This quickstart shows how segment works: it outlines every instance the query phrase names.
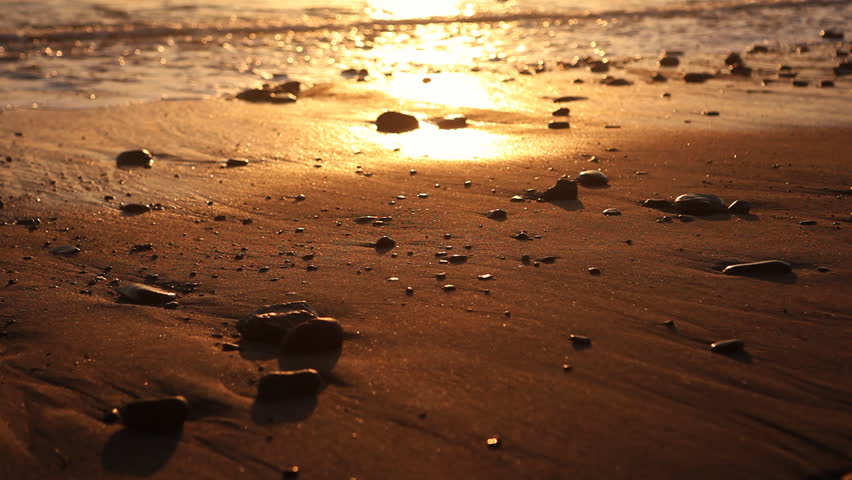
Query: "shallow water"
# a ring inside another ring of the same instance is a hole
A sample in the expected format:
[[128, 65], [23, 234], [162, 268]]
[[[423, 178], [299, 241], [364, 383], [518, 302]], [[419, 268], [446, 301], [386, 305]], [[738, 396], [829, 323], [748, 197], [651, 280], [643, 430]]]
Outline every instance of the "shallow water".
[[682, 50], [691, 55], [740, 51], [757, 42], [789, 49], [799, 43], [817, 41], [820, 28], [840, 29], [852, 23], [852, 0], [762, 0], [752, 1], [626, 0], [612, 1], [590, 0], [561, 1], [529, 0], [504, 1], [490, 0], [412, 2], [405, 0], [289, 0], [257, 0], [249, 3], [220, 0], [140, 0], [130, 5], [120, 0], [36, 0], [32, 1], [0, 1], [0, 104], [8, 108], [26, 106], [77, 107], [156, 99], [191, 98], [220, 95], [265, 82], [290, 78], [318, 82], [337, 77], [342, 69], [349, 67], [367, 68], [375, 77], [387, 73], [485, 70], [510, 73], [528, 64], [549, 63], [585, 56], [618, 59], [657, 55], [663, 49]]

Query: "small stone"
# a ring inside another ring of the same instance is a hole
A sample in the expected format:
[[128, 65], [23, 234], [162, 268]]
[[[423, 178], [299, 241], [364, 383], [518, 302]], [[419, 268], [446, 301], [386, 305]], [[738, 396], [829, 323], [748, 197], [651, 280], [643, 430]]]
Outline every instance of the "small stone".
[[593, 275], [594, 276], [598, 276], [601, 274], [601, 270], [599, 268], [593, 267], [589, 267], [588, 270], [589, 274]]
[[503, 220], [507, 219], [507, 212], [504, 210], [500, 209], [496, 209], [490, 211], [485, 214], [487, 218], [495, 220]]
[[563, 371], [566, 372], [573, 370], [573, 369], [572, 365], [568, 364], [563, 364], [562, 367]]
[[388, 133], [402, 133], [418, 129], [419, 127], [419, 121], [415, 117], [410, 115], [392, 111], [383, 112], [377, 119], [376, 124], [378, 131]]
[[721, 114], [717, 111], [704, 111], [703, 110], [702, 115], [707, 116], [718, 116]]
[[120, 409], [121, 420], [127, 429], [137, 431], [153, 433], [163, 433], [181, 430], [189, 412], [189, 404], [183, 396], [176, 396], [152, 400], [135, 401], [127, 404]]
[[570, 116], [570, 109], [562, 107], [552, 112], [552, 116], [561, 117], [565, 117]]
[[730, 339], [715, 342], [710, 345], [711, 351], [715, 353], [725, 354], [729, 354], [734, 353], [741, 351], [744, 347], [744, 341], [740, 339]]
[[737, 53], [730, 53], [725, 59], [724, 61], [725, 65], [730, 66], [736, 65], [744, 63], [742, 57]]
[[668, 81], [667, 77], [660, 73], [656, 73], [656, 74], [651, 77], [650, 76], [650, 81], [658, 83], [666, 82]]
[[553, 100], [554, 103], [564, 103], [578, 101], [587, 99], [585, 98], [587, 97], [571, 96], [562, 96], [564, 97], [559, 97]]
[[412, 287], [407, 287], [405, 291], [406, 295], [410, 296], [414, 295], [415, 291]]
[[767, 46], [763, 45], [753, 45], [748, 51], [749, 54], [769, 53], [769, 49]]
[[820, 36], [822, 39], [833, 40], [843, 40], [844, 36], [843, 32], [832, 30], [825, 29], [820, 32]]
[[132, 246], [130, 250], [130, 252], [135, 253], [153, 250], [154, 246], [150, 243], [145, 243], [143, 244], [137, 244]]
[[523, 197], [519, 195], [516, 195], [510, 198], [511, 203], [512, 202], [516, 202], [514, 203], [520, 202], [524, 202], [526, 199]]
[[302, 397], [309, 397], [316, 396], [319, 392], [322, 386], [322, 380], [318, 372], [313, 369], [301, 369], [303, 370], [281, 371], [277, 371], [269, 373], [263, 376], [258, 383], [258, 393], [257, 398], [261, 401], [276, 401]]
[[821, 267], [817, 267], [817, 271], [822, 272], [820, 273], [825, 273], [830, 272], [830, 269], [826, 267], [820, 266]]
[[116, 158], [116, 163], [117, 167], [128, 168], [140, 167], [145, 168], [151, 168], [154, 160], [152, 154], [146, 149], [142, 149], [140, 150], [136, 150], [121, 152]]
[[64, 245], [62, 246], [58, 246], [51, 249], [50, 252], [55, 255], [59, 255], [68, 256], [76, 254], [82, 251], [78, 247], [71, 245]]
[[223, 343], [221, 347], [223, 352], [239, 351], [242, 348], [238, 345], [233, 343]]
[[748, 77], [752, 75], [753, 69], [743, 64], [738, 64], [729, 66], [729, 70], [732, 75], [739, 76]]
[[539, 259], [538, 258], [538, 262], [545, 264], [552, 264], [556, 262], [556, 260], [560, 257], [552, 256], [547, 256]]
[[464, 182], [464, 187], [467, 188], [471, 188], [472, 186], [472, 181], [468, 180]]
[[551, 129], [569, 129], [570, 127], [570, 123], [568, 122], [557, 121], [555, 122], [551, 122], [548, 124], [548, 128]]
[[247, 316], [239, 320], [236, 327], [244, 340], [273, 344], [281, 343], [292, 330], [299, 325], [317, 318], [316, 313], [308, 303], [303, 301], [295, 301], [286, 303], [270, 305], [259, 308]]
[[123, 212], [131, 214], [140, 214], [149, 212], [153, 209], [151, 206], [146, 204], [131, 203], [129, 204], [121, 204], [120, 208]]
[[678, 213], [703, 216], [704, 215], [710, 215], [726, 211], [726, 209], [722, 201], [718, 196], [705, 194], [686, 194], [678, 196], [675, 200], [674, 207]]
[[608, 208], [603, 211], [604, 216], [618, 216], [622, 215], [621, 211], [615, 208]]
[[178, 294], [153, 286], [135, 283], [129, 283], [119, 287], [118, 292], [123, 299], [128, 302], [141, 305], [156, 306], [160, 306], [172, 301], [176, 300]]
[[569, 336], [570, 341], [574, 344], [581, 345], [589, 345], [591, 344], [591, 340], [590, 338], [585, 336], [577, 335], [573, 334]]
[[449, 292], [454, 291], [457, 289], [455, 285], [451, 284], [446, 284], [445, 286], [444, 284], [442, 288], [445, 292]]
[[540, 197], [546, 201], [557, 201], [578, 200], [578, 191], [577, 182], [567, 177], [563, 177], [558, 179], [555, 185], [541, 193]]
[[666, 199], [652, 198], [642, 201], [641, 205], [648, 208], [659, 209], [665, 209], [673, 207], [672, 202]]
[[714, 78], [714, 74], [704, 73], [688, 73], [684, 75], [683, 80], [688, 83], [704, 83], [706, 80]]
[[467, 262], [468, 258], [466, 255], [462, 255], [457, 254], [450, 256], [448, 259], [449, 263], [459, 265], [457, 264], [462, 264]]
[[292, 328], [283, 341], [282, 346], [284, 351], [290, 353], [313, 353], [338, 351], [342, 348], [343, 340], [343, 329], [337, 320], [327, 317], [318, 317], [299, 324]]
[[396, 241], [391, 238], [386, 236], [381, 236], [375, 243], [375, 248], [378, 250], [390, 250], [396, 247]]
[[447, 278], [447, 276], [446, 272], [441, 272], [437, 274], [436, 273], [435, 278], [439, 280], [443, 280]]
[[295, 479], [299, 477], [300, 469], [298, 466], [293, 466], [286, 468], [282, 473], [282, 477], [285, 479]]
[[467, 127], [467, 120], [465, 116], [459, 115], [452, 115], [443, 118], [437, 121], [438, 128], [443, 130], [454, 129], [459, 129]]
[[482, 274], [477, 276], [477, 278], [480, 280], [486, 281], [491, 280], [494, 278], [493, 275], [489, 274]]
[[269, 88], [262, 87], [243, 91], [236, 95], [236, 98], [245, 101], [255, 103], [263, 103], [286, 104], [297, 102], [297, 96], [287, 91], [276, 91]]
[[661, 67], [674, 67], [678, 66], [680, 62], [679, 57], [668, 52], [663, 52], [658, 59], [658, 65]]
[[226, 163], [226, 167], [231, 168], [240, 167], [244, 167], [249, 165], [249, 160], [245, 159], [240, 159], [230, 158], [232, 159], [228, 159]]
[[602, 172], [598, 170], [584, 170], [578, 175], [577, 182], [586, 187], [600, 187], [608, 184], [608, 177]]
[[513, 239], [524, 241], [530, 241], [534, 239], [528, 235], [525, 231], [521, 231], [511, 237], [515, 238]]
[[493, 437], [489, 437], [486, 441], [486, 444], [489, 449], [498, 449], [502, 447], [502, 443], [503, 443], [501, 438], [497, 436], [491, 436]]
[[729, 265], [723, 269], [723, 273], [730, 275], [746, 275], [781, 274], [788, 274], [792, 272], [792, 267], [789, 263], [778, 260], [769, 260], [757, 262]]
[[830, 88], [835, 87], [835, 85], [834, 81], [828, 80], [824, 80], [819, 83], [819, 87], [822, 88]]
[[728, 212], [734, 214], [739, 214], [744, 215], [749, 213], [751, 208], [751, 204], [747, 201], [743, 200], [736, 200], [730, 204], [727, 208]]

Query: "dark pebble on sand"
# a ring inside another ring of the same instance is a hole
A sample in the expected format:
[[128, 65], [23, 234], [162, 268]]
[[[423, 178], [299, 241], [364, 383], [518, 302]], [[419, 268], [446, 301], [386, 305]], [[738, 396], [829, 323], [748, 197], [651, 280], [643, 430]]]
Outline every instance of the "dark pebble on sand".
[[318, 317], [297, 325], [285, 336], [282, 345], [283, 350], [288, 353], [298, 353], [303, 354], [339, 351], [342, 347], [343, 341], [343, 329], [336, 319], [325, 317]]
[[599, 268], [593, 267], [589, 267], [588, 270], [589, 274], [594, 276], [598, 276], [601, 274], [601, 270]]
[[711, 351], [715, 353], [725, 354], [729, 354], [734, 353], [741, 351], [744, 347], [744, 341], [740, 339], [730, 339], [728, 340], [723, 340], [712, 343], [710, 346]]
[[395, 248], [397, 242], [390, 237], [384, 236], [378, 239], [375, 243], [375, 248], [379, 250], [389, 250]]
[[295, 301], [286, 303], [265, 306], [258, 309], [238, 321], [236, 327], [244, 340], [272, 344], [279, 344], [296, 327], [317, 317], [316, 313], [310, 305], [303, 301]]
[[547, 125], [549, 129], [569, 129], [570, 127], [570, 123], [568, 122], [551, 122]]
[[562, 177], [557, 180], [555, 185], [542, 192], [543, 193], [539, 196], [546, 201], [553, 201], [578, 200], [578, 191], [577, 182], [567, 177]]
[[419, 121], [414, 116], [402, 113], [392, 111], [388, 111], [381, 114], [375, 121], [378, 131], [388, 133], [401, 133], [411, 131], [419, 128]]
[[828, 80], [824, 80], [819, 83], [819, 87], [822, 88], [830, 88], [835, 87], [835, 83], [832, 81]]
[[648, 208], [659, 209], [665, 209], [672, 208], [673, 206], [672, 202], [666, 199], [651, 198], [643, 201], [641, 205]]
[[486, 441], [486, 446], [490, 449], [497, 449], [502, 448], [503, 443], [501, 438], [497, 436], [491, 436], [493, 437], [489, 437]]
[[802, 221], [798, 221], [799, 225], [808, 226], [816, 225], [818, 223], [814, 220], [804, 220]]
[[127, 404], [120, 409], [121, 420], [127, 429], [137, 431], [153, 433], [163, 433], [181, 430], [189, 412], [189, 404], [183, 396], [176, 396], [159, 399], [136, 401]]
[[439, 128], [445, 130], [467, 128], [467, 121], [466, 117], [459, 115], [451, 115], [453, 116], [448, 116], [441, 119], [436, 122]]
[[792, 85], [795, 87], [805, 87], [809, 86], [809, 82], [808, 81], [800, 80], [796, 80], [792, 82]]
[[751, 275], [774, 274], [787, 274], [792, 272], [792, 268], [789, 263], [778, 260], [769, 260], [765, 261], [729, 265], [723, 269], [723, 273], [730, 275]]
[[688, 73], [683, 76], [683, 80], [688, 83], [702, 83], [710, 79], [714, 78], [714, 74], [704, 73]]
[[530, 241], [534, 239], [528, 235], [525, 231], [521, 231], [511, 237], [515, 239], [523, 241]]
[[136, 214], [140, 214], [149, 212], [152, 210], [152, 206], [145, 204], [131, 203], [129, 204], [123, 204], [120, 206], [120, 210], [127, 213]]
[[80, 252], [80, 250], [78, 247], [71, 245], [61, 245], [63, 246], [58, 246], [51, 249], [50, 251], [52, 254], [59, 255], [68, 256], [76, 254]]
[[707, 116], [718, 116], [721, 114], [717, 111], [704, 111], [703, 110], [702, 115]]
[[668, 52], [663, 52], [658, 59], [658, 65], [661, 67], [675, 67], [680, 64], [679, 57]]
[[732, 66], [744, 63], [742, 57], [737, 53], [732, 52], [726, 57], [724, 61], [725, 65], [730, 66]]
[[577, 180], [578, 183], [586, 187], [600, 187], [608, 184], [608, 177], [603, 172], [596, 170], [586, 170], [579, 173]]
[[139, 150], [126, 151], [119, 154], [116, 158], [116, 165], [119, 167], [127, 167], [129, 168], [134, 167], [151, 168], [154, 160], [152, 154], [146, 149], [141, 149]]
[[592, 340], [588, 337], [579, 335], [573, 335], [573, 334], [569, 336], [570, 340], [573, 344], [584, 345], [590, 345]]
[[176, 300], [178, 294], [153, 286], [135, 283], [129, 283], [119, 287], [118, 292], [126, 302], [142, 305], [148, 305], [152, 306], [163, 305], [169, 302]]
[[244, 101], [256, 103], [263, 103], [286, 104], [297, 102], [297, 96], [287, 91], [278, 91], [267, 88], [256, 88], [243, 91], [236, 95], [236, 98]]
[[149, 243], [145, 243], [143, 244], [137, 244], [132, 246], [130, 250], [131, 252], [136, 253], [145, 251], [149, 251], [153, 250], [153, 244]]
[[570, 115], [570, 109], [562, 107], [552, 112], [552, 116], [563, 117], [571, 116]]
[[732, 75], [748, 77], [752, 75], [753, 69], [743, 64], [737, 64], [729, 66], [729, 70]]
[[747, 53], [752, 54], [758, 54], [769, 53], [769, 49], [767, 46], [763, 45], [754, 45], [749, 49]]
[[844, 36], [843, 32], [832, 30], [827, 30], [820, 31], [820, 38], [828, 40], [843, 40]]
[[468, 258], [466, 255], [462, 255], [456, 254], [457, 255], [453, 255], [448, 258], [449, 263], [459, 265], [457, 264], [462, 264], [467, 262]]
[[749, 213], [751, 208], [751, 204], [747, 201], [743, 200], [736, 200], [730, 204], [727, 208], [728, 212], [734, 214], [739, 214], [744, 215]]
[[650, 76], [650, 81], [658, 83], [666, 82], [668, 79], [664, 75], [660, 73], [656, 73], [656, 74], [651, 77]]
[[258, 383], [258, 392], [257, 399], [263, 401], [274, 401], [283, 400], [301, 397], [309, 397], [316, 396], [319, 392], [322, 386], [322, 380], [318, 372], [313, 369], [302, 369], [304, 370], [282, 371], [278, 371], [269, 373], [263, 376]]
[[606, 216], [618, 216], [622, 215], [621, 211], [615, 208], [607, 208], [601, 213]]
[[500, 209], [496, 209], [490, 211], [486, 213], [486, 217], [490, 219], [497, 220], [505, 220], [507, 217], [507, 212], [504, 210]]
[[554, 98], [554, 103], [564, 103], [578, 101], [587, 99], [585, 98], [587, 97], [571, 96], [565, 96], [563, 97], [559, 97], [555, 99]]
[[447, 285], [443, 285], [442, 289], [446, 292], [449, 292], [454, 291], [458, 288], [454, 285], [452, 284], [445, 284]]
[[693, 215], [710, 215], [727, 210], [722, 201], [718, 196], [706, 194], [690, 194], [679, 195], [674, 202], [674, 206], [678, 213]]
[[230, 158], [232, 159], [228, 159], [226, 163], [226, 167], [230, 168], [239, 167], [244, 167], [249, 165], [249, 160], [245, 159], [238, 159]]

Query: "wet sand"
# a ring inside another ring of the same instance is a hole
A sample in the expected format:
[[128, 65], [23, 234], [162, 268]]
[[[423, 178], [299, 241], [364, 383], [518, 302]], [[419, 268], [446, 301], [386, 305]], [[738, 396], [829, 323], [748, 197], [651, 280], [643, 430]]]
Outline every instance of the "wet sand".
[[[341, 83], [316, 86], [293, 105], [255, 105], [232, 100], [161, 102], [78, 111], [8, 111], [0, 114], [0, 153], [13, 159], [0, 167], [4, 226], [0, 227], [0, 438], [3, 478], [237, 478], [280, 478], [282, 469], [298, 464], [302, 478], [835, 478], [852, 469], [849, 366], [852, 331], [850, 204], [852, 129], [848, 91], [774, 89], [772, 94], [747, 93], [754, 86], [719, 80], [698, 86], [637, 84], [627, 88], [569, 84], [571, 73], [492, 83], [515, 108], [453, 107], [385, 95], [386, 85]], [[317, 397], [269, 409], [254, 402], [262, 373], [292, 366], [269, 350], [222, 351], [221, 343], [238, 341], [236, 321], [261, 305], [307, 299], [321, 315], [338, 318], [347, 333], [343, 349]], [[102, 422], [104, 411], [132, 400], [182, 394], [190, 402], [190, 419], [178, 434], [148, 437]], [[753, 213], [657, 222], [665, 213], [638, 205], [648, 197], [671, 198], [689, 191], [751, 201]], [[579, 190], [579, 201], [566, 203], [510, 202], [509, 198], [589, 168], [602, 169], [610, 178], [609, 188]], [[457, 112], [467, 115], [471, 126], [460, 132], [377, 133], [371, 123], [385, 109], [403, 109], [426, 119]], [[162, 287], [198, 286], [182, 295], [175, 310], [118, 303], [109, 279], [140, 282], [151, 273]], [[779, 258], [793, 265], [794, 274], [762, 278], [732, 277], [719, 272], [726, 264]], [[157, 157], [152, 169], [115, 169], [115, 154], [144, 146]], [[165, 209], [131, 217], [118, 211], [119, 202], [161, 203]], [[745, 351], [731, 356], [710, 353], [710, 342], [743, 338]], [[569, 106], [571, 130], [549, 130], [550, 111]], [[384, 234], [398, 242], [387, 254], [363, 246]], [[439, 250], [470, 256], [463, 265], [440, 264]], [[69, 258], [50, 254], [51, 246], [79, 245], [81, 252]], [[393, 216], [381, 227], [351, 221], [361, 215]], [[222, 169], [226, 158], [249, 158], [248, 167]], [[557, 257], [554, 263], [523, 264], [521, 256]], [[12, 221], [33, 216], [43, 221], [33, 231]], [[589, 98], [559, 106], [551, 101], [562, 94]], [[482, 214], [497, 207], [509, 212], [503, 223]], [[591, 346], [571, 346], [570, 334], [590, 336]], [[133, 244], [153, 243], [153, 251], [130, 253]], [[526, 243], [511, 237], [522, 229], [537, 238]], [[492, 434], [501, 437], [502, 448], [486, 447]], [[621, 209], [622, 216], [604, 217], [605, 208]]]

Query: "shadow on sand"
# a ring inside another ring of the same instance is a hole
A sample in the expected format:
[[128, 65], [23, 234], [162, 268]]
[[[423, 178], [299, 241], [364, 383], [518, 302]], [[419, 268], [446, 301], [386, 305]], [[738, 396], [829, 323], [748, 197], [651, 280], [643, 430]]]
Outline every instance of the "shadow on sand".
[[150, 476], [160, 470], [170, 459], [178, 446], [183, 430], [159, 434], [139, 432], [123, 429], [112, 435], [105, 445], [102, 456], [102, 464], [105, 470], [116, 473], [139, 476]]

